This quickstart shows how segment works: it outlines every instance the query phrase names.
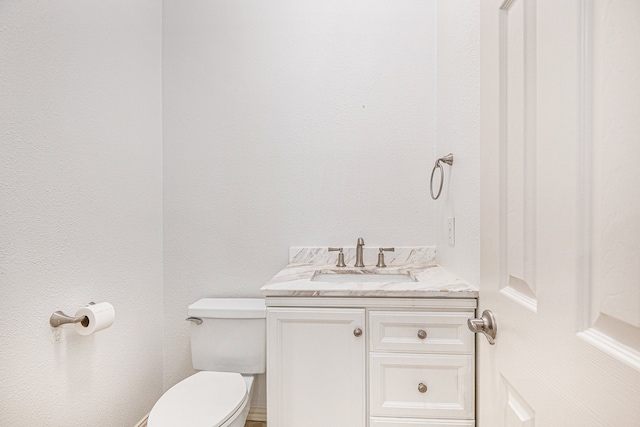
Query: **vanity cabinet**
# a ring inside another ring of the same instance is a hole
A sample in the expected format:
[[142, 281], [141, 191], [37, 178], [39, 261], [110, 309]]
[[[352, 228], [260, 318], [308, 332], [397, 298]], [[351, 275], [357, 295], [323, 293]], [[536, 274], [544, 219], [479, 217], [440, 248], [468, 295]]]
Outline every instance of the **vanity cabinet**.
[[475, 336], [467, 329], [467, 319], [475, 317], [476, 300], [468, 298], [267, 298], [268, 347], [267, 354], [267, 410], [269, 427], [286, 427], [471, 427], [475, 426]]

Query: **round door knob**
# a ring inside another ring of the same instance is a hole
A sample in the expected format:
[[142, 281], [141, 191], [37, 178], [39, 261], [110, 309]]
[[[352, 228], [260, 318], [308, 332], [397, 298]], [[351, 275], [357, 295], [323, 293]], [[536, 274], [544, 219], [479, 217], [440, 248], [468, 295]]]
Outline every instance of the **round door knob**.
[[359, 328], [355, 328], [353, 332], [354, 336], [359, 337], [362, 335], [362, 330]]
[[427, 336], [427, 332], [423, 330], [419, 330], [417, 334], [418, 338], [421, 339], [425, 339]]
[[418, 391], [421, 393], [426, 393], [427, 390], [427, 386], [423, 383], [419, 383], [418, 387]]
[[484, 310], [482, 314], [481, 318], [473, 319], [468, 319], [467, 323], [468, 327], [472, 332], [477, 333], [483, 333], [486, 337], [489, 342], [489, 344], [494, 345], [497, 331], [497, 326], [495, 317], [491, 311], [492, 310]]

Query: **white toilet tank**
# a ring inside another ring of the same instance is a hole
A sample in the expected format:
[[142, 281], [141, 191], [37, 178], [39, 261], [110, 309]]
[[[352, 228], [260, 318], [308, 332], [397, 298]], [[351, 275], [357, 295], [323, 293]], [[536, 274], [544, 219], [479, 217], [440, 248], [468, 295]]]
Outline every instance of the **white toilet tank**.
[[188, 309], [189, 316], [204, 320], [199, 326], [193, 321], [190, 326], [192, 363], [194, 369], [208, 371], [236, 372], [243, 374], [260, 374], [265, 372], [266, 354], [266, 309], [264, 299], [228, 298], [203, 298], [190, 305]]

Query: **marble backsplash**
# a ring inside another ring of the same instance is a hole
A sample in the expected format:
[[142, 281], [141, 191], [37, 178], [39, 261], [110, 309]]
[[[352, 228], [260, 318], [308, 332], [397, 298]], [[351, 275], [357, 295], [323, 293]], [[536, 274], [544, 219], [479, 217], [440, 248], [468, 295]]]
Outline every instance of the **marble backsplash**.
[[[395, 247], [393, 252], [388, 251], [384, 252], [385, 262], [388, 266], [401, 265], [415, 265], [434, 266], [437, 264], [436, 259], [436, 246], [402, 246], [400, 247]], [[289, 254], [289, 264], [334, 264], [337, 262], [338, 252], [329, 252], [327, 247], [290, 247]], [[363, 258], [365, 266], [375, 266], [377, 263], [379, 247], [370, 246], [363, 247]], [[356, 247], [343, 247], [346, 266], [353, 266], [355, 259]]]

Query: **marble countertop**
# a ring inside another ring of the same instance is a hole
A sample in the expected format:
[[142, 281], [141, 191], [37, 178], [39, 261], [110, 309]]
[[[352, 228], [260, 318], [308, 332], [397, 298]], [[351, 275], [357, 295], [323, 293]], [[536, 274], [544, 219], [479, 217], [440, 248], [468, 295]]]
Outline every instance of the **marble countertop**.
[[[336, 253], [330, 253], [322, 248], [291, 248], [290, 263], [261, 288], [261, 293], [268, 297], [407, 297], [434, 298], [478, 298], [478, 290], [460, 278], [435, 263], [435, 247], [401, 247], [386, 257], [387, 268], [378, 269], [373, 259], [377, 257], [377, 248], [369, 249], [365, 254], [365, 264], [369, 267], [359, 268], [352, 267], [355, 254], [353, 248], [345, 248], [345, 257], [348, 267], [339, 268], [335, 266]], [[417, 281], [404, 282], [385, 281], [367, 282], [323, 282], [310, 280], [318, 270], [328, 274], [340, 273], [367, 274], [407, 274]]]

